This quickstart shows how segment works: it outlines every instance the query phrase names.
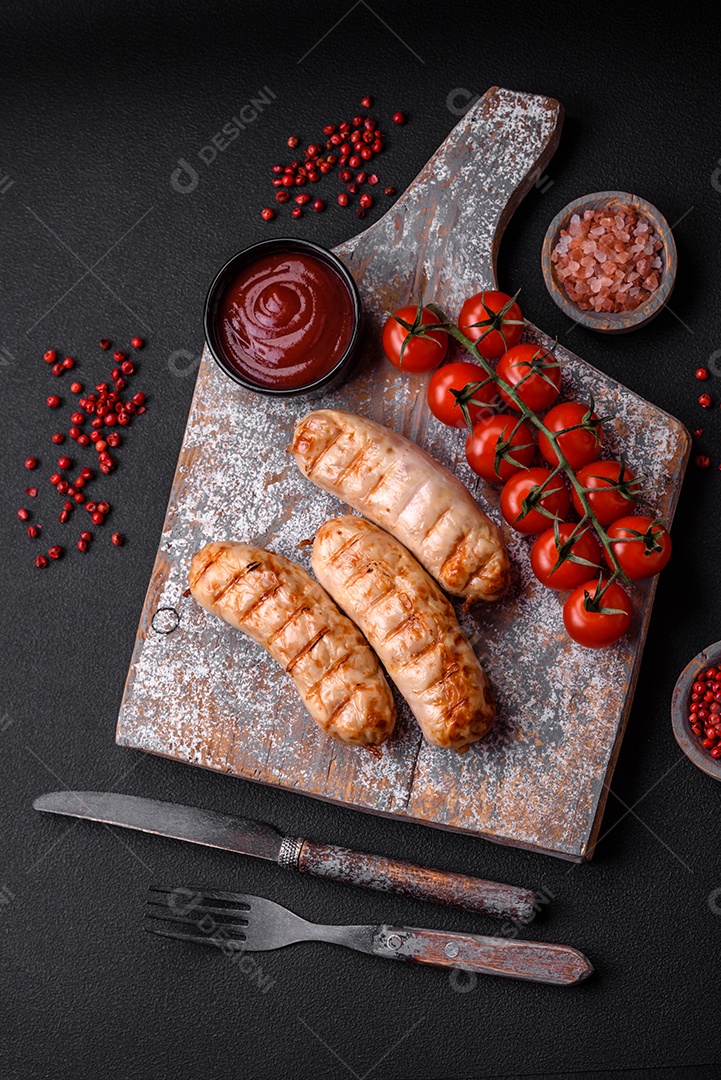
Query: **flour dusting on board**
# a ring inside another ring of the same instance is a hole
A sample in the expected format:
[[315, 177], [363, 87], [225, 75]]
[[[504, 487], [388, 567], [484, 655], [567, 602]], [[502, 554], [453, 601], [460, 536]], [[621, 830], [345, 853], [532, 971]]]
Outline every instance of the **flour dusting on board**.
[[[378, 760], [370, 752], [332, 742], [308, 718], [291, 681], [259, 646], [201, 609], [185, 592], [191, 555], [210, 540], [248, 540], [288, 556], [310, 570], [309, 541], [322, 522], [348, 508], [304, 479], [286, 450], [296, 423], [311, 407], [340, 407], [366, 415], [409, 436], [458, 474], [497, 522], [498, 494], [473, 475], [464, 461], [464, 434], [439, 425], [427, 411], [424, 376], [401, 376], [384, 361], [378, 343], [385, 311], [426, 296], [455, 318], [466, 295], [495, 285], [495, 248], [511, 202], [550, 149], [559, 120], [558, 104], [545, 98], [494, 89], [477, 103], [395, 206], [370, 229], [337, 249], [359, 283], [369, 324], [366, 352], [353, 379], [320, 401], [275, 400], [236, 389], [204, 354], [118, 726], [119, 743], [383, 814], [397, 815], [575, 859], [587, 855], [633, 691], [654, 590], [652, 581], [635, 588], [636, 618], [630, 636], [592, 658], [564, 635], [560, 596], [540, 586], [529, 569], [529, 541], [506, 531], [513, 565], [512, 591], [503, 601], [459, 617], [493, 684], [499, 717], [493, 732], [463, 756], [426, 745], [401, 699], [396, 733]], [[671, 519], [688, 453], [687, 433], [677, 422], [560, 347], [565, 393], [595, 398], [599, 413], [615, 415], [605, 452], [616, 455], [621, 444], [630, 467], [646, 475], [658, 515]], [[152, 630], [153, 614], [168, 605], [180, 614], [179, 628], [167, 636]], [[530, 325], [525, 338], [549, 346], [550, 340]]]

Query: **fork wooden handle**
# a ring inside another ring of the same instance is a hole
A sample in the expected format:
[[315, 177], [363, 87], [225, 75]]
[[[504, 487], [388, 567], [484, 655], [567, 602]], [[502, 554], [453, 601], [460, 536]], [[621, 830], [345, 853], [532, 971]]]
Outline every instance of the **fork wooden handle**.
[[374, 940], [373, 951], [375, 955], [436, 966], [461, 968], [461, 970], [502, 976], [555, 985], [572, 985], [588, 977], [594, 971], [591, 963], [583, 953], [569, 946], [557, 944], [403, 927], [381, 926]]
[[298, 842], [296, 868], [300, 871], [339, 882], [407, 896], [523, 924], [529, 923], [534, 917], [538, 902], [535, 894], [529, 890], [459, 874], [423, 867], [381, 856], [363, 853], [340, 847], [305, 840]]

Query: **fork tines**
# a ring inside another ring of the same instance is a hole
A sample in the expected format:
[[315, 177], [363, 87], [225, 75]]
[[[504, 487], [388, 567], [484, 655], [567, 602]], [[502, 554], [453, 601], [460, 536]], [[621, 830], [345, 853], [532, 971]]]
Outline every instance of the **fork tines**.
[[145, 927], [148, 931], [161, 936], [229, 949], [243, 949], [245, 940], [244, 928], [248, 923], [250, 900], [245, 895], [225, 892], [197, 887], [153, 887], [149, 889], [145, 915]]

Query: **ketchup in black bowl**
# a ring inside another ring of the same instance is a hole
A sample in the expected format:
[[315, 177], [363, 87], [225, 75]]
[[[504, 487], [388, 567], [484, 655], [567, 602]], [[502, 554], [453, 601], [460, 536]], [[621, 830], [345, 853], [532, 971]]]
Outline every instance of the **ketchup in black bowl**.
[[361, 327], [361, 306], [357, 287], [345, 266], [329, 251], [304, 240], [278, 240], [267, 241], [239, 253], [220, 271], [209, 292], [205, 315], [206, 338], [214, 358], [223, 370], [243, 386], [265, 393], [286, 395], [306, 393], [334, 384], [346, 375], [357, 357]]

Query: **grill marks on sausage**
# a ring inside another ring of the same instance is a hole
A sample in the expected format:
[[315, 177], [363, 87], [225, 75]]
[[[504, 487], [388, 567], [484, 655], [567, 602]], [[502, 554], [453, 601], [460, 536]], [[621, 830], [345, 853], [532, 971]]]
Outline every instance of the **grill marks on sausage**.
[[302, 472], [324, 489], [347, 501], [353, 508], [396, 537], [448, 591], [470, 602], [498, 600], [509, 580], [509, 562], [501, 534], [457, 476], [409, 440], [371, 420], [339, 410], [330, 409], [311, 412], [298, 425], [291, 450]]
[[313, 547], [313, 567], [318, 578], [350, 616], [358, 623], [408, 702], [427, 739], [434, 744], [462, 751], [485, 734], [493, 720], [493, 705], [487, 696], [488, 682], [477, 659], [460, 628], [451, 604], [402, 544], [366, 520], [349, 516], [322, 525]]
[[302, 603], [295, 609], [279, 627], [268, 636], [267, 640], [268, 646], [272, 645], [285, 631], [288, 626], [297, 618], [301, 615], [311, 611], [306, 603]]
[[291, 673], [296, 664], [300, 662], [329, 632], [329, 627], [325, 626], [320, 630], [307, 642], [302, 647], [286, 666], [286, 672]]
[[329, 666], [323, 673], [320, 678], [311, 685], [308, 690], [309, 695], [317, 693], [323, 681], [335, 676], [340, 670], [351, 658], [352, 654], [350, 652], [346, 652]]
[[377, 746], [391, 735], [395, 720], [395, 702], [377, 659], [355, 625], [342, 615], [331, 599], [304, 569], [282, 556], [242, 543], [212, 543], [194, 556], [189, 573], [192, 595], [206, 608], [265, 647], [293, 679], [310, 714], [326, 733], [355, 746]]
[[[343, 436], [343, 432], [340, 428], [331, 440], [322, 448], [317, 456], [309, 465], [306, 475], [310, 476], [317, 468], [323, 459], [328, 453]], [[299, 443], [298, 449], [302, 454], [301, 441], [297, 436], [293, 444]], [[310, 438], [309, 445], [312, 445], [314, 439]]]

